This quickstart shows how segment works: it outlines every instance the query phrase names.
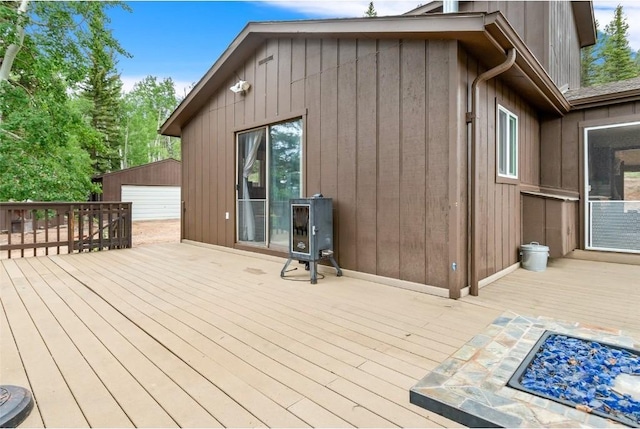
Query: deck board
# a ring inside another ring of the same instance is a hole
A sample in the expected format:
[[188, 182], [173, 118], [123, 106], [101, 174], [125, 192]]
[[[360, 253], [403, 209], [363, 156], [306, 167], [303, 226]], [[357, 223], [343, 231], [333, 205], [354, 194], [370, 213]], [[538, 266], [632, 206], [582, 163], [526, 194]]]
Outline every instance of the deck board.
[[[67, 300], [72, 301], [75, 294], [77, 303], [73, 305], [81, 311], [83, 306], [89, 314], [93, 311], [101, 316], [104, 322], [115, 329], [139, 350], [143, 353], [185, 390], [192, 397], [204, 406], [224, 425], [228, 427], [252, 427], [264, 425], [257, 418], [219, 389], [208, 379], [164, 347], [140, 329], [136, 329], [128, 319], [97, 295], [85, 288], [68, 291]], [[51, 261], [40, 259], [43, 264], [48, 266], [63, 281], [68, 282], [73, 281], [67, 273]]]
[[[0, 278], [0, 293], [8, 321], [31, 385], [33, 395], [36, 399], [43, 422], [46, 426], [57, 427], [87, 427], [88, 423], [76, 401], [57, 364], [53, 358], [29, 312], [28, 307], [24, 305], [16, 290], [30, 287], [28, 283], [13, 261], [3, 262], [2, 278]], [[15, 384], [8, 379], [7, 384]]]
[[[0, 350], [2, 350], [2, 357], [0, 360], [0, 384], [5, 385], [14, 385], [21, 386], [33, 391], [29, 380], [24, 369], [20, 354], [17, 347], [2, 305], [0, 305], [0, 336]], [[34, 405], [32, 411], [22, 425], [26, 427], [38, 428], [45, 427], [36, 401], [34, 399]], [[6, 278], [0, 278], [0, 282], [9, 280]]]
[[[96, 424], [89, 418], [90, 426], [111, 426], [123, 409], [138, 426], [152, 425], [218, 427], [222, 426], [206, 410], [192, 400], [143, 354], [103, 320], [95, 312], [85, 311], [82, 318], [77, 317], [82, 303], [67, 294], [67, 301], [63, 300], [65, 285], [52, 275], [42, 274], [47, 276], [51, 289], [42, 288], [42, 297], [52, 308], [54, 304], [57, 318], [65, 328], [85, 357], [98, 374], [104, 384], [118, 401], [121, 409], [102, 405], [96, 394], [89, 391], [82, 396], [94, 399], [96, 407], [104, 414], [105, 422]], [[124, 420], [116, 426], [133, 426], [132, 422], [123, 414], [128, 424]], [[25, 259], [20, 261], [23, 265], [32, 261]], [[92, 382], [90, 386], [95, 387]]]
[[[28, 309], [32, 318], [73, 395], [89, 425], [93, 427], [109, 427], [115, 424], [120, 427], [133, 427], [133, 424], [116, 401], [114, 397], [105, 386], [105, 382], [119, 382], [116, 372], [109, 371], [109, 365], [104, 361], [110, 357], [95, 337], [52, 291], [42, 277], [32, 268], [27, 259], [17, 259], [14, 267], [19, 269], [28, 279], [30, 285], [16, 288], [23, 303]], [[160, 408], [154, 411], [163, 412]], [[98, 374], [93, 368], [98, 368]]]
[[30, 387], [38, 404], [24, 426], [71, 426], [306, 427], [452, 427], [458, 424], [409, 403], [409, 388], [506, 310], [625, 329], [640, 334], [640, 322], [636, 317], [638, 267], [570, 260], [551, 261], [548, 270], [540, 274], [519, 270], [480, 290], [480, 296], [453, 301], [357, 279], [328, 275], [316, 285], [279, 279], [282, 261], [248, 254], [240, 254], [186, 244], [166, 244], [114, 251], [1, 261], [0, 282], [2, 305], [0, 309], [3, 355], [0, 382]]

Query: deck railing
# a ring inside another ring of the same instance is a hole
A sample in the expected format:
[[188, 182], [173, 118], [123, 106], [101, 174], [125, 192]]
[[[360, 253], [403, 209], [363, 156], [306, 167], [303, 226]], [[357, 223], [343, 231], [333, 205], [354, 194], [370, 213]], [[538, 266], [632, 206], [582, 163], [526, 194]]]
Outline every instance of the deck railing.
[[125, 248], [132, 247], [132, 222], [130, 202], [77, 202], [69, 203], [47, 202], [31, 202], [27, 203], [0, 203], [0, 219], [4, 220], [0, 226], [3, 232], [0, 236], [0, 258], [8, 258], [89, 251]]

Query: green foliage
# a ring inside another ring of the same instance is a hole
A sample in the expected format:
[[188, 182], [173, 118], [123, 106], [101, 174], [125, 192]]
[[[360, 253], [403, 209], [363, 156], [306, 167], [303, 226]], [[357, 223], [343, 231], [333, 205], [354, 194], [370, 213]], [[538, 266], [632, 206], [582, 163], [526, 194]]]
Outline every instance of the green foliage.
[[373, 1], [371, 1], [368, 6], [367, 10], [365, 12], [365, 17], [375, 17], [377, 16], [377, 12], [374, 7]]
[[95, 186], [91, 184], [91, 169], [89, 155], [80, 148], [76, 139], [72, 138], [75, 129], [82, 128], [80, 117], [74, 114], [67, 104], [58, 102], [65, 94], [65, 87], [61, 85], [44, 94], [39, 91], [35, 97], [29, 97], [19, 88], [13, 88], [5, 82], [4, 87], [5, 103], [21, 107], [6, 116], [3, 125], [4, 132], [0, 133], [0, 200], [6, 201], [11, 200], [21, 201], [25, 200], [42, 201], [86, 200], [91, 191], [96, 191]]
[[298, 198], [300, 195], [300, 175], [302, 122], [298, 120], [272, 125], [270, 128], [270, 151], [269, 155], [270, 161], [270, 176], [271, 180], [270, 187], [271, 198], [278, 201], [287, 201], [291, 198]]
[[[593, 46], [587, 46], [581, 49], [581, 86], [586, 87], [593, 85], [597, 80], [597, 76], [598, 72], [597, 70], [596, 55], [596, 51], [597, 47], [592, 45]], [[599, 26], [596, 20], [596, 28]]]
[[[640, 75], [640, 69], [637, 57], [631, 49], [628, 40], [628, 25], [622, 6], [618, 5], [615, 10], [613, 19], [605, 28], [604, 32], [597, 31], [598, 41], [596, 45], [583, 48], [581, 52], [581, 86], [588, 86], [629, 79]], [[596, 29], [598, 24], [596, 21]]]
[[92, 166], [91, 159], [83, 147], [88, 144], [98, 145], [101, 134], [88, 119], [91, 108], [78, 103], [74, 95], [80, 83], [85, 81], [92, 62], [90, 42], [98, 36], [103, 46], [118, 47], [109, 31], [95, 33], [88, 31], [91, 20], [106, 22], [105, 8], [120, 5], [113, 2], [34, 2], [28, 3], [27, 14], [20, 18], [14, 2], [0, 2], [0, 14], [3, 18], [0, 27], [0, 58], [4, 55], [11, 44], [19, 41], [17, 24], [25, 28], [24, 41], [20, 44], [7, 81], [0, 82], [0, 200], [22, 200], [28, 199], [44, 201], [61, 200], [86, 200], [95, 187], [91, 184]]
[[147, 76], [141, 81], [135, 84], [131, 92], [125, 95], [125, 107], [124, 130], [126, 146], [124, 157], [125, 165], [129, 167], [169, 158], [180, 159], [180, 140], [176, 138], [158, 135], [158, 129], [178, 104], [173, 81], [169, 78], [160, 80], [153, 76]]
[[120, 149], [122, 145], [122, 135], [120, 126], [123, 104], [121, 99], [122, 83], [115, 67], [115, 52], [123, 53], [117, 44], [104, 42], [110, 33], [105, 27], [104, 23], [105, 19], [104, 12], [99, 11], [91, 16], [89, 22], [89, 28], [90, 36], [89, 40], [90, 64], [88, 70], [88, 75], [82, 86], [83, 90], [82, 95], [91, 102], [91, 108], [89, 112], [92, 126], [100, 135], [99, 139], [88, 141], [82, 146], [88, 151], [93, 161], [94, 172], [98, 174], [119, 169], [120, 165]]
[[615, 10], [613, 19], [605, 28], [605, 32], [606, 36], [602, 50], [601, 55], [603, 62], [598, 71], [597, 82], [602, 83], [610, 82], [632, 78], [639, 75], [628, 40], [628, 26], [626, 17], [624, 15], [622, 6], [618, 5]]
[[[8, 79], [0, 81], [0, 200], [26, 200], [53, 201], [86, 200], [92, 192], [100, 192], [91, 181], [92, 175], [171, 157], [180, 159], [180, 139], [158, 136], [157, 129], [178, 103], [172, 81], [147, 77], [129, 94], [122, 96], [122, 84], [116, 68], [116, 54], [128, 55], [112, 35], [106, 10], [111, 7], [128, 7], [118, 2], [55, 2], [22, 0], [22, 2], [0, 2], [0, 59], [10, 50], [17, 53], [9, 68]], [[18, 11], [18, 5], [27, 6], [25, 14]]]

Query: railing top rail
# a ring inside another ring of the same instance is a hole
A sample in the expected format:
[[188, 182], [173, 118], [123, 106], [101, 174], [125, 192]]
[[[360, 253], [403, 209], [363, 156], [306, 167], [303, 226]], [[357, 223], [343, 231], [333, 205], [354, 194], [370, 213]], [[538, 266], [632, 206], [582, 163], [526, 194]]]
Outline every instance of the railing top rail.
[[98, 202], [0, 202], [0, 209], [9, 210], [19, 210], [57, 208], [65, 208], [73, 206], [76, 207], [81, 205], [87, 207], [98, 207], [102, 205], [131, 205], [131, 202], [109, 201], [102, 201]]

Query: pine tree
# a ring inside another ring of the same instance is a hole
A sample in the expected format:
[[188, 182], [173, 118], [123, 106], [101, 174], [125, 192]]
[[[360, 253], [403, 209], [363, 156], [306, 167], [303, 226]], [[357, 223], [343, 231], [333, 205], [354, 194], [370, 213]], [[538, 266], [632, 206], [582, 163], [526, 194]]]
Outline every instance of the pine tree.
[[[85, 148], [87, 143], [101, 138], [103, 134], [92, 128], [90, 114], [93, 103], [76, 95], [81, 85], [87, 83], [92, 54], [90, 42], [99, 39], [104, 46], [119, 46], [110, 31], [106, 30], [106, 8], [116, 7], [128, 10], [126, 5], [113, 1], [95, 2], [22, 1], [0, 1], [0, 63], [0, 111], [0, 200], [69, 201], [86, 200], [90, 193], [98, 190], [91, 182], [93, 171], [92, 162]], [[103, 33], [92, 31], [88, 28], [95, 11], [105, 24]]]
[[[592, 45], [582, 48], [580, 52], [581, 66], [581, 87], [587, 87], [592, 85], [597, 81], [598, 66], [597, 62], [600, 49], [600, 42], [595, 45]], [[603, 35], [599, 28], [599, 24], [596, 19], [595, 24], [597, 38], [599, 42], [603, 39]]]
[[639, 72], [634, 60], [628, 40], [628, 24], [621, 5], [618, 5], [615, 10], [613, 19], [605, 28], [605, 38], [601, 54], [602, 63], [598, 68], [598, 72], [595, 81], [598, 83], [605, 83], [628, 79], [638, 76]]
[[105, 20], [101, 9], [97, 8], [92, 15], [89, 22], [90, 34], [90, 64], [88, 72], [88, 77], [84, 86], [83, 96], [91, 102], [89, 114], [93, 128], [99, 133], [99, 137], [85, 142], [85, 148], [89, 153], [92, 159], [95, 173], [98, 174], [119, 169], [120, 165], [120, 149], [123, 144], [122, 132], [119, 125], [123, 107], [121, 97], [122, 83], [115, 67], [115, 51], [120, 52], [119, 45], [113, 45], [105, 44], [102, 36], [106, 30], [104, 25]]
[[365, 12], [365, 16], [368, 17], [375, 17], [377, 16], [377, 12], [374, 7], [373, 1], [371, 1], [366, 11]]
[[582, 48], [580, 53], [581, 57], [581, 87], [587, 87], [593, 85], [596, 81], [598, 72], [597, 67], [595, 54], [595, 50], [594, 46], [588, 46], [583, 48]]

